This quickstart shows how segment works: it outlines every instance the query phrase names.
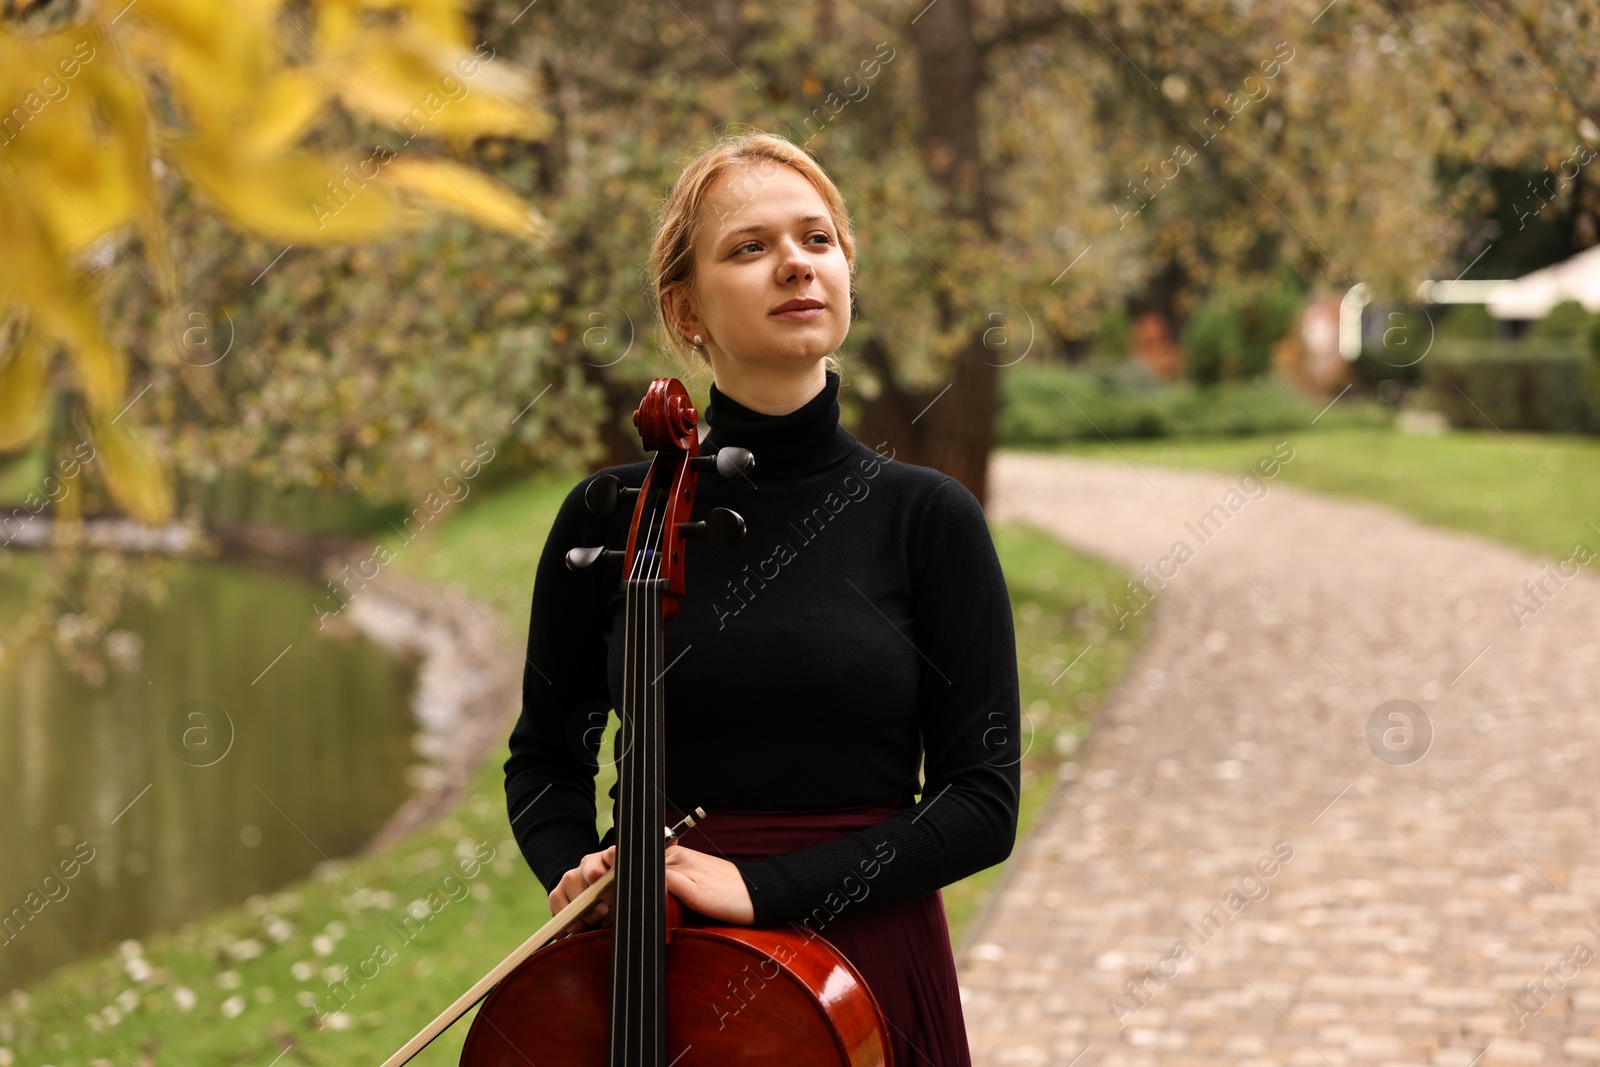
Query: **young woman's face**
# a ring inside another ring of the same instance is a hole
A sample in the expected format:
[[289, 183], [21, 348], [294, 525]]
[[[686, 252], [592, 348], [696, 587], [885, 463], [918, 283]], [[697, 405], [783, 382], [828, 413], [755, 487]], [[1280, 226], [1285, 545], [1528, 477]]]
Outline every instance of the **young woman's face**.
[[[712, 185], [696, 240], [696, 281], [688, 337], [701, 332], [714, 366], [723, 361], [746, 364], [815, 362], [839, 349], [850, 327], [849, 268], [825, 203], [813, 185], [793, 168], [775, 162], [729, 170]], [[802, 311], [781, 310], [795, 300], [810, 305]]]

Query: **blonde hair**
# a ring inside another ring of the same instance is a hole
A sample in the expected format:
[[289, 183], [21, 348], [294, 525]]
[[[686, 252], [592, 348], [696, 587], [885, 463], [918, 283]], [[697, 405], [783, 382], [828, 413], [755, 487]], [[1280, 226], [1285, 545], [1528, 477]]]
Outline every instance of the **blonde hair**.
[[[663, 202], [652, 237], [648, 268], [667, 348], [687, 366], [698, 369], [709, 368], [709, 357], [703, 347], [695, 346], [679, 334], [671, 313], [670, 296], [677, 289], [693, 292], [695, 281], [694, 248], [708, 191], [720, 176], [736, 167], [749, 167], [759, 187], [778, 165], [790, 166], [811, 183], [825, 202], [850, 272], [852, 310], [855, 302], [855, 243], [845, 202], [837, 187], [808, 151], [783, 138], [757, 130], [722, 136], [717, 143], [701, 151], [683, 168]], [[735, 185], [736, 195], [748, 200], [751, 175], [746, 173]], [[690, 359], [691, 352], [698, 358], [698, 363]]]

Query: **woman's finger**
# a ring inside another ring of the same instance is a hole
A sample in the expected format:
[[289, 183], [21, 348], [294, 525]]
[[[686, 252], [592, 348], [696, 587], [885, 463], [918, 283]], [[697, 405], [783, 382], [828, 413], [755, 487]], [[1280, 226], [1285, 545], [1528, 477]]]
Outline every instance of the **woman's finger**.
[[579, 869], [583, 873], [585, 885], [593, 882], [606, 872], [614, 864], [615, 845], [603, 851], [586, 855], [581, 862]]
[[[558, 914], [574, 900], [596, 879], [603, 873], [605, 868], [601, 864], [604, 853], [591, 853], [582, 858], [578, 866], [565, 873], [555, 889], [548, 895], [548, 903], [552, 915]], [[583, 924], [593, 913], [592, 907], [575, 921], [575, 925]]]

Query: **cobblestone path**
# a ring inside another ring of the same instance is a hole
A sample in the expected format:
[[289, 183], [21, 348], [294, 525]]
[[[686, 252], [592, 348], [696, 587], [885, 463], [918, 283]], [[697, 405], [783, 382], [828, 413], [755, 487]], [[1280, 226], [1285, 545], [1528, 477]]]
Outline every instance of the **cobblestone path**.
[[1331, 1067], [1359, 1064], [1589, 1064], [1600, 1061], [1600, 842], [1596, 784], [1600, 739], [1600, 561], [1563, 580], [1553, 559], [1422, 524], [1381, 507], [1228, 476], [1008, 453], [995, 459], [991, 508], [996, 517], [1029, 521], [1090, 553], [1171, 576], [1151, 608], [1155, 620], [1126, 677], [1100, 712], [1086, 747], [1062, 767], [1057, 791], [958, 958], [963, 998], [976, 1065], [1232, 1064]]

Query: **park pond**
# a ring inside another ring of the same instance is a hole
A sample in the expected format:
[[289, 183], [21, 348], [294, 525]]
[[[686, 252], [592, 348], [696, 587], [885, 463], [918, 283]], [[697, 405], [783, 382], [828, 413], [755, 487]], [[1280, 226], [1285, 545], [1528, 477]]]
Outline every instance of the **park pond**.
[[[417, 723], [411, 707], [417, 664], [344, 627], [339, 634], [319, 631], [314, 608], [320, 589], [304, 582], [223, 563], [153, 559], [128, 565], [147, 570], [161, 596], [130, 598], [119, 617], [90, 643], [98, 666], [49, 633], [0, 650], [0, 979], [0, 992], [22, 986], [65, 963], [152, 932], [171, 928], [294, 881], [361, 848], [414, 792]], [[42, 560], [29, 553], [0, 553], [0, 623], [21, 619]], [[93, 626], [80, 616], [63, 613], [56, 630]]]

